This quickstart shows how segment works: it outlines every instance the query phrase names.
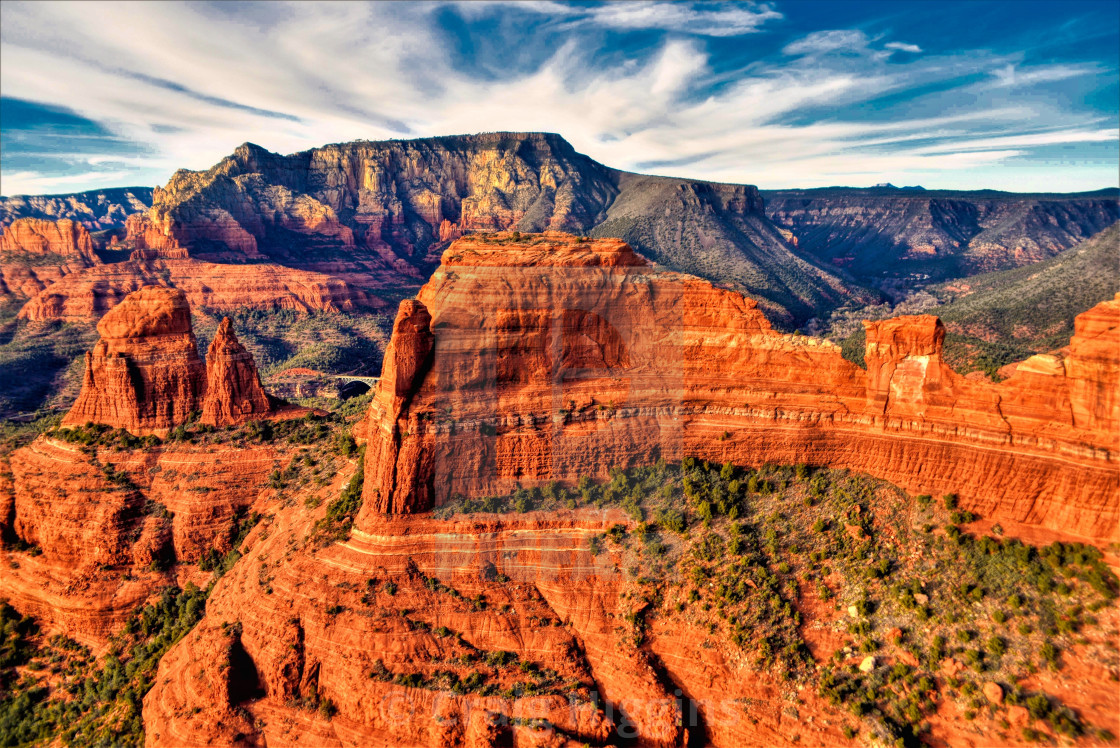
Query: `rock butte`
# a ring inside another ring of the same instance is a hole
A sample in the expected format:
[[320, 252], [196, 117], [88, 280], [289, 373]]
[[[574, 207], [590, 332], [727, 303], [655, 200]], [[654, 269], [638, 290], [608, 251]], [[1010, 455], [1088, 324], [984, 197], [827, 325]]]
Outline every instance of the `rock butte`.
[[[77, 639], [98, 644], [153, 592], [174, 579], [149, 567], [196, 562], [209, 548], [228, 549], [230, 521], [266, 490], [266, 475], [276, 467], [276, 450], [269, 446], [200, 448], [170, 444], [118, 453], [107, 459], [74, 445], [43, 436], [10, 456], [11, 505], [5, 506], [0, 529], [40, 548], [42, 555], [26, 559], [0, 583], [0, 595]], [[282, 413], [263, 389], [253, 358], [237, 340], [228, 317], [219, 325], [204, 364], [198, 354], [185, 294], [177, 289], [151, 285], [129, 295], [101, 319], [97, 328], [101, 338], [87, 357], [82, 391], [62, 425], [80, 426], [90, 422], [128, 430], [137, 435], [164, 434], [199, 410], [201, 423], [223, 427], [269, 416], [303, 415], [304, 409], [289, 408]], [[128, 481], [110, 481], [102, 466], [111, 463]], [[122, 584], [119, 569], [128, 569], [131, 580]], [[150, 512], [153, 504], [161, 504], [168, 513]]]
[[586, 241], [555, 232], [516, 243], [510, 235], [464, 237], [453, 244], [416, 300], [402, 303], [367, 423], [366, 480], [359, 529], [379, 515], [424, 512], [455, 497], [505, 492], [519, 484], [605, 476], [608, 468], [692, 457], [746, 464], [803, 462], [864, 471], [919, 493], [959, 493], [964, 506], [982, 513], [1100, 539], [1117, 537], [1120, 413], [1120, 297], [1080, 314], [1067, 356], [1035, 357], [1001, 385], [971, 380], [954, 373], [941, 359], [944, 327], [929, 315], [865, 323], [867, 372], [842, 358], [837, 346], [820, 340], [776, 333], [751, 299], [648, 263], [619, 240]]
[[94, 423], [128, 430], [135, 434], [166, 434], [172, 428], [187, 421], [192, 412], [202, 409], [202, 422], [217, 426], [237, 424], [269, 414], [273, 408], [261, 385], [253, 359], [235, 338], [229, 318], [223, 319], [212, 342], [206, 364], [199, 357], [191, 322], [190, 308], [183, 290], [151, 285], [132, 293], [103, 317], [96, 327], [100, 337], [92, 352], [86, 353], [86, 367], [81, 392], [62, 424], [72, 426]]

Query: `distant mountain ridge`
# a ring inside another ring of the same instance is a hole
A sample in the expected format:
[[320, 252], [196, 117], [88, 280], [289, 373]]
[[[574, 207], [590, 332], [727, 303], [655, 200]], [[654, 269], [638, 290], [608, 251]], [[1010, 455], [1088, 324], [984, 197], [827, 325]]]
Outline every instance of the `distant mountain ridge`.
[[978, 275], [931, 287], [930, 291], [947, 303], [934, 310], [946, 325], [954, 349], [978, 351], [1000, 365], [1065, 346], [1072, 333], [1074, 318], [1086, 309], [1113, 298], [1120, 290], [1120, 226], [1118, 222], [1084, 242], [1046, 261], [1015, 269]]
[[1101, 231], [1120, 218], [1120, 190], [1111, 188], [1087, 193], [1055, 194], [1020, 194], [995, 191], [908, 190], [893, 187], [831, 188], [764, 191], [767, 218], [796, 237], [800, 249], [822, 262], [846, 270], [861, 282], [875, 287], [896, 278], [914, 278], [935, 281], [1018, 267], [1046, 260]]
[[71, 193], [48, 195], [17, 195], [0, 197], [0, 226], [7, 226], [21, 218], [36, 218], [50, 220], [70, 219], [79, 222], [92, 232], [123, 226], [128, 216], [149, 209], [152, 203], [153, 187], [122, 187]]
[[342, 272], [374, 279], [375, 285], [423, 281], [438, 262], [440, 253], [455, 238], [476, 230], [560, 231], [622, 238], [653, 259], [672, 268], [730, 285], [753, 296], [779, 322], [790, 327], [839, 304], [869, 300], [874, 296], [837, 272], [798, 252], [764, 215], [763, 202], [755, 187], [632, 174], [609, 168], [578, 152], [560, 136], [547, 133], [492, 133], [411, 140], [365, 141], [330, 145], [284, 156], [247, 143], [206, 172], [178, 171], [165, 187], [155, 190], [144, 231], [152, 230], [199, 257], [227, 262], [270, 260], [316, 270]]
[[780, 327], [792, 328], [840, 306], [858, 306], [880, 300], [875, 290], [899, 282], [920, 285], [1039, 262], [1066, 250], [1120, 218], [1120, 189], [1068, 194], [1015, 194], [992, 190], [952, 191], [881, 185], [869, 188], [835, 187], [765, 191], [749, 186], [634, 174], [613, 169], [579, 153], [558, 134], [502, 133], [332, 144], [284, 156], [247, 142], [206, 171], [179, 170], [163, 188], [121, 188], [64, 195], [0, 198], [0, 224], [22, 217], [72, 218], [96, 233], [111, 228], [118, 237], [129, 213], [138, 214], [121, 249], [148, 248], [179, 251], [220, 263], [271, 262], [337, 276], [373, 291], [421, 284], [438, 262], [441, 251], [459, 235], [478, 230], [562, 231], [623, 239], [658, 263], [718, 282], [751, 295]]

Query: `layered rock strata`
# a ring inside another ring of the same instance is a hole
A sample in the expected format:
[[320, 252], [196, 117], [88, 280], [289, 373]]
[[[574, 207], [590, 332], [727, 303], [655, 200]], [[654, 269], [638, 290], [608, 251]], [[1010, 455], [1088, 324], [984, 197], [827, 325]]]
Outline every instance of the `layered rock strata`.
[[28, 218], [22, 218], [4, 228], [0, 238], [0, 256], [6, 259], [13, 255], [40, 256], [48, 256], [52, 255], [69, 259], [76, 259], [88, 264], [96, 264], [98, 261], [89, 232], [83, 225], [67, 219], [56, 221]]
[[[227, 744], [242, 739], [270, 744], [455, 746], [616, 744], [621, 739], [663, 747], [710, 742], [717, 745], [837, 744], [844, 721], [839, 711], [806, 691], [801, 707], [823, 718], [792, 725], [780, 715], [784, 701], [779, 682], [769, 673], [746, 670], [723, 646], [692, 652], [711, 634], [679, 618], [657, 622], [647, 643], [638, 645], [621, 633], [643, 604], [637, 587], [625, 578], [619, 552], [592, 553], [590, 540], [626, 517], [618, 510], [452, 519], [381, 517], [339, 544], [290, 552], [287, 532], [250, 535], [246, 556], [213, 591], [204, 621], [161, 662], [155, 684], [143, 703], [148, 746]], [[409, 684], [450, 674], [463, 680], [481, 671], [493, 692], [437, 690]], [[548, 672], [565, 686], [559, 692], [505, 694], [528, 672]], [[337, 712], [329, 720], [298, 706], [313, 697], [329, 700]], [[487, 654], [510, 652], [530, 669], [494, 667]], [[310, 523], [285, 509], [276, 521], [298, 533]], [[696, 701], [700, 719], [682, 713], [681, 693]]]
[[[45, 435], [13, 453], [0, 478], [11, 489], [10, 529], [15, 538], [36, 549], [36, 554], [0, 552], [6, 572], [0, 576], [0, 596], [55, 630], [89, 644], [102, 644], [151, 593], [175, 582], [174, 564], [193, 565], [212, 548], [223, 554], [229, 550], [234, 519], [266, 492], [267, 475], [279, 465], [278, 451], [271, 447], [168, 445], [132, 450], [90, 449]], [[112, 467], [112, 481], [105, 468]]]
[[0, 296], [12, 294], [18, 297], [31, 297], [63, 277], [101, 263], [93, 247], [92, 237], [84, 226], [71, 220], [52, 221], [33, 218], [21, 218], [0, 230]]
[[[867, 323], [867, 372], [842, 358], [837, 347], [825, 341], [776, 333], [750, 298], [650, 265], [621, 241], [584, 242], [568, 235], [549, 234], [516, 242], [510, 237], [460, 239], [445, 252], [440, 268], [396, 320], [402, 343], [392, 345], [394, 362], [381, 379], [369, 412], [365, 494], [358, 527], [382, 513], [420, 513], [460, 495], [498, 494], [518, 484], [606, 475], [607, 468], [694, 456], [743, 464], [805, 462], [865, 471], [919, 493], [958, 493], [966, 506], [988, 514], [1097, 538], [1115, 537], [1120, 500], [1115, 392], [1120, 384], [1120, 301], [1105, 302], [1079, 318], [1069, 355], [1056, 366], [997, 385], [964, 379], [945, 364], [940, 353], [945, 329], [935, 317], [923, 316]], [[431, 362], [421, 363], [427, 345], [414, 345], [431, 334]]]
[[380, 286], [411, 282], [418, 285], [428, 275], [451, 240], [475, 231], [512, 230], [529, 231], [558, 230], [628, 238], [664, 264], [744, 286], [771, 312], [788, 323], [857, 298], [870, 301], [871, 295], [812, 260], [798, 254], [763, 214], [763, 202], [756, 187], [637, 175], [611, 169], [581, 154], [559, 136], [545, 133], [489, 133], [478, 135], [411, 140], [336, 144], [283, 156], [247, 142], [206, 172], [178, 171], [164, 187], [156, 190], [150, 210], [129, 220], [126, 242], [161, 254], [177, 247], [195, 257], [223, 262], [270, 259], [281, 264], [332, 274], [356, 274]]
[[268, 414], [272, 406], [262, 386], [252, 357], [235, 338], [229, 318], [223, 320], [211, 345], [206, 365], [199, 356], [191, 322], [190, 307], [182, 290], [151, 285], [132, 293], [103, 317], [96, 328], [101, 336], [93, 350], [86, 354], [86, 368], [80, 395], [63, 421], [64, 425], [102, 424], [139, 434], [162, 434], [187, 421], [192, 413], [201, 409], [204, 422], [219, 426], [235, 424]]
[[384, 303], [339, 277], [271, 264], [225, 265], [186, 259], [161, 259], [149, 259], [150, 250], [134, 250], [132, 260], [93, 267], [70, 274], [49, 286], [41, 285], [19, 311], [20, 319], [31, 321], [62, 321], [92, 324], [130, 293], [151, 284], [167, 284], [182, 291], [192, 307], [204, 307], [219, 314], [241, 310], [342, 311], [380, 308]]

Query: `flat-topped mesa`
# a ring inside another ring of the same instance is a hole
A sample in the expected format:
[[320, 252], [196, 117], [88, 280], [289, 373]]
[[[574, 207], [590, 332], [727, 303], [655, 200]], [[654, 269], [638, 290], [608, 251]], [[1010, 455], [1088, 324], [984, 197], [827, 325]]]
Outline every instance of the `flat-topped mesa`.
[[90, 233], [82, 224], [66, 219], [55, 221], [32, 218], [21, 218], [4, 228], [0, 234], [0, 255], [22, 255], [30, 258], [55, 256], [71, 260], [77, 260], [86, 265], [99, 264]]
[[21, 218], [0, 229], [0, 297], [11, 295], [30, 298], [67, 276], [93, 267], [104, 268], [95, 252], [91, 236], [84, 226], [72, 220], [53, 221], [34, 218]]
[[571, 235], [496, 235], [459, 239], [445, 251], [441, 267], [398, 316], [386, 368], [368, 415], [365, 496], [358, 529], [377, 514], [422, 512], [456, 497], [507, 492], [518, 485], [606, 476], [608, 468], [692, 457], [743, 464], [803, 462], [865, 471], [920, 493], [958, 493], [967, 508], [1096, 538], [1115, 535], [1120, 494], [1114, 393], [1120, 384], [1120, 327], [1110, 302], [1083, 315], [1069, 356], [1047, 375], [1017, 376], [999, 386], [958, 376], [941, 359], [944, 329], [936, 317], [920, 316], [868, 323], [867, 372], [842, 358], [838, 347], [826, 341], [774, 332], [753, 301], [699, 279], [651, 265], [620, 242], [587, 242]]
[[649, 262], [622, 240], [609, 238], [599, 239], [576, 237], [566, 233], [549, 231], [544, 233], [521, 236], [520, 232], [501, 232], [493, 234], [473, 234], [457, 241], [442, 254], [441, 263], [444, 267], [464, 266], [535, 267], [610, 267], [649, 266]]
[[207, 381], [201, 416], [202, 423], [214, 425], [226, 425], [239, 423], [265, 415], [272, 410], [272, 405], [261, 383], [258, 371], [252, 356], [241, 344], [233, 333], [231, 320], [227, 317], [222, 320], [208, 350], [206, 361]]
[[205, 423], [228, 426], [268, 412], [270, 407], [251, 357], [234, 337], [227, 318], [220, 327], [210, 350], [212, 359], [205, 365], [199, 355], [192, 326], [190, 308], [183, 290], [151, 285], [130, 294], [102, 318], [97, 327], [100, 338], [91, 352], [86, 353], [86, 369], [80, 394], [62, 424], [81, 425], [90, 422], [125, 429], [137, 435], [163, 434], [188, 421], [192, 413], [202, 409]]

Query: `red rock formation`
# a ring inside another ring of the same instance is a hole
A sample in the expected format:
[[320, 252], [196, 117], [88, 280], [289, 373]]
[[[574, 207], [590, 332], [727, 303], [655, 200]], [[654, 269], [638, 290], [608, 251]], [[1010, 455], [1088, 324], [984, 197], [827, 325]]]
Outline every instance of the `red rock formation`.
[[178, 424], [186, 422], [190, 413], [198, 409], [206, 386], [205, 368], [198, 354], [191, 323], [190, 309], [183, 291], [159, 286], [151, 286], [132, 293], [102, 318], [97, 327], [100, 338], [92, 352], [86, 354], [86, 368], [81, 393], [64, 420], [64, 424], [77, 425], [93, 422], [127, 429], [135, 434], [165, 433]]
[[[91, 455], [78, 446], [46, 435], [12, 454], [10, 472], [3, 478], [11, 482], [13, 531], [18, 538], [39, 548], [39, 555], [0, 552], [5, 573], [0, 576], [0, 596], [58, 631], [91, 644], [102, 643], [150, 594], [175, 580], [168, 572], [152, 571], [152, 561], [159, 558], [165, 568], [169, 563], [195, 564], [211, 547], [226, 553], [235, 515], [255, 502], [266, 488], [268, 474], [278, 466], [280, 457], [272, 446], [210, 445], [165, 445], [139, 450], [97, 449]], [[127, 482], [107, 480], [104, 464], [127, 476]]]
[[431, 318], [423, 304], [414, 300], [405, 300], [401, 304], [394, 326], [392, 339], [385, 352], [381, 382], [370, 410], [378, 414], [372, 421], [389, 431], [372, 440], [371, 447], [377, 454], [369, 461], [374, 468], [365, 485], [364, 498], [376, 506], [376, 511], [387, 513], [407, 513], [418, 495], [428, 496], [427, 486], [416, 484], [420, 477], [415, 455], [399, 453], [401, 437], [399, 419], [414, 393], [417, 385], [425, 373], [432, 347]]
[[206, 392], [202, 407], [201, 422], [214, 425], [226, 425], [240, 423], [269, 413], [272, 409], [269, 399], [262, 386], [256, 366], [251, 354], [240, 344], [233, 332], [231, 320], [227, 317], [222, 320], [208, 350], [206, 362], [207, 377]]
[[0, 230], [0, 295], [11, 294], [30, 298], [63, 277], [91, 266], [99, 265], [100, 261], [95, 252], [90, 234], [84, 226], [71, 220], [54, 221], [31, 218], [23, 218]]
[[191, 412], [201, 409], [203, 423], [219, 426], [238, 424], [267, 414], [273, 409], [251, 356], [236, 338], [229, 318], [223, 319], [210, 346], [205, 366], [199, 358], [186, 296], [181, 290], [153, 285], [132, 293], [103, 317], [96, 328], [102, 337], [86, 357], [86, 370], [80, 395], [62, 423], [76, 426], [91, 422], [128, 430], [135, 434], [162, 434], [187, 421]]
[[[357, 289], [347, 281], [320, 273], [294, 269], [272, 264], [225, 265], [188, 259], [135, 260], [104, 265], [73, 273], [30, 299], [20, 311], [20, 318], [31, 321], [60, 320], [75, 322], [93, 322], [131, 292], [148, 285], [167, 284], [182, 290], [193, 307], [204, 307], [220, 313], [244, 309], [310, 311], [349, 311], [361, 308], [381, 308], [384, 302]], [[135, 250], [134, 257], [147, 258], [154, 250]], [[172, 253], [168, 250], [156, 252], [162, 256]]]
[[[752, 301], [704, 282], [644, 264], [621, 242], [584, 243], [561, 235], [526, 237], [520, 243], [500, 234], [496, 240], [470, 237], [455, 242], [418, 298], [431, 318], [434, 354], [428, 371], [396, 409], [396, 376], [383, 378], [369, 414], [366, 497], [358, 527], [380, 512], [420, 512], [455, 496], [502, 492], [519, 483], [604, 475], [608, 467], [692, 456], [750, 464], [771, 460], [847, 467], [877, 475], [917, 492], [960, 494], [965, 505], [985, 513], [1097, 538], [1116, 535], [1119, 487], [1114, 398], [1118, 382], [1115, 301], [1081, 315], [1068, 363], [1049, 381], [1013, 379], [1001, 385], [972, 381], [955, 374], [941, 359], [942, 326], [931, 316], [868, 323], [867, 373], [844, 360], [832, 343], [774, 332]], [[1067, 387], [1073, 413], [1055, 392]]]
[[1116, 343], [1120, 335], [1120, 292], [1112, 300], [1102, 303], [1076, 317], [1074, 335], [1071, 341], [1069, 356], [1065, 359], [1066, 376], [1069, 382], [1073, 424], [1078, 427], [1112, 436], [1111, 446], [1115, 448], [1120, 437], [1120, 393], [1116, 384], [1120, 379], [1120, 346]]
[[67, 219], [56, 221], [28, 218], [24, 218], [15, 221], [0, 232], [0, 254], [6, 262], [9, 255], [22, 255], [33, 256], [54, 255], [60, 257], [77, 259], [89, 265], [98, 264], [99, 260], [95, 254], [92, 239], [87, 229], [83, 225]]

